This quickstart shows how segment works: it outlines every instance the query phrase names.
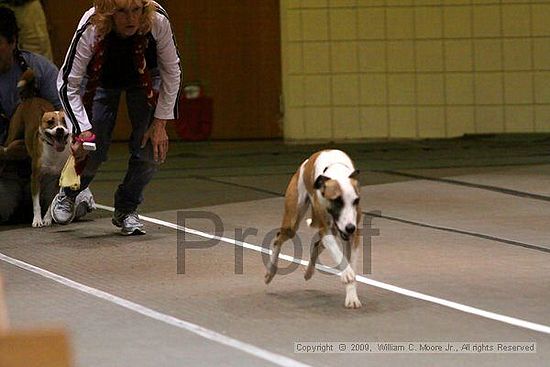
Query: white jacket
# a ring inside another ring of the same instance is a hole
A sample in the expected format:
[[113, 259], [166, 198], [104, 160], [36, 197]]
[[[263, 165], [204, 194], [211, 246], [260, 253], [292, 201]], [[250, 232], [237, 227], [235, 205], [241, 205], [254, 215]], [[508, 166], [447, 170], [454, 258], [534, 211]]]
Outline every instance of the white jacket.
[[[90, 130], [92, 126], [84, 107], [81, 94], [81, 84], [86, 74], [88, 65], [93, 55], [93, 49], [96, 38], [96, 31], [95, 26], [91, 24], [90, 18], [96, 10], [92, 7], [83, 16], [80, 21], [76, 32], [72, 40], [64, 62], [58, 75], [57, 85], [61, 101], [66, 115], [72, 124], [74, 134], [78, 134], [83, 131]], [[180, 61], [175, 40], [166, 11], [158, 4], [154, 3], [157, 8], [154, 18], [151, 33], [157, 44], [157, 60], [161, 81], [158, 102], [153, 116], [160, 119], [173, 119], [177, 118], [181, 76]]]

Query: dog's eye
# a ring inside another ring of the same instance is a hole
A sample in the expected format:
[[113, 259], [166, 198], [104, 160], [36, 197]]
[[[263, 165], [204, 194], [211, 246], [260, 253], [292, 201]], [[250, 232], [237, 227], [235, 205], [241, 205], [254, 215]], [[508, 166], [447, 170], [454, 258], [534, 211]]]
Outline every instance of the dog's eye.
[[328, 212], [333, 216], [331, 217], [338, 218], [340, 215], [340, 213], [344, 205], [344, 203], [341, 197], [337, 197], [331, 201], [331, 205], [328, 208]]
[[359, 204], [360, 200], [360, 198], [356, 198], [353, 202], [353, 205], [356, 206]]
[[49, 126], [53, 126], [54, 124], [54, 120], [52, 119], [47, 121], [48, 125]]

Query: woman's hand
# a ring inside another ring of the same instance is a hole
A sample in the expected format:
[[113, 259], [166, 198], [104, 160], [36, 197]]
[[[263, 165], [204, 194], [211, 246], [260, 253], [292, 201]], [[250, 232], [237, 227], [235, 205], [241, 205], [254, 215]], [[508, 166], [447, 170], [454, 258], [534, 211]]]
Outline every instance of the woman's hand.
[[166, 120], [162, 119], [154, 118], [154, 119], [147, 131], [145, 133], [142, 140], [141, 148], [144, 148], [148, 140], [150, 140], [153, 147], [154, 158], [155, 162], [160, 163], [164, 163], [168, 151], [169, 143], [169, 139], [166, 130]]
[[81, 132], [78, 137], [80, 139], [75, 139], [73, 143], [71, 145], [71, 149], [76, 162], [79, 162], [86, 158], [88, 151], [83, 149], [82, 142], [80, 141], [84, 140], [84, 141], [89, 139], [89, 138], [93, 137], [94, 134], [89, 130]]

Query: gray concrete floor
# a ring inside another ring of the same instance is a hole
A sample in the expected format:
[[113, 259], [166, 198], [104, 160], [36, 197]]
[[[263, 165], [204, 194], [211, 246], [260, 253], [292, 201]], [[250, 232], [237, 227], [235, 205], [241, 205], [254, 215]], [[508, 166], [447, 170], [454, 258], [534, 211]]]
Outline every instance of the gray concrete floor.
[[[159, 224], [147, 223], [148, 236], [126, 238], [118, 235], [106, 210], [97, 210], [84, 221], [39, 230], [24, 226], [0, 226], [0, 253], [181, 321], [185, 321], [246, 344], [245, 348], [219, 343], [172, 324], [140, 314], [97, 296], [73, 288], [0, 260], [0, 271], [5, 279], [11, 324], [19, 328], [64, 325], [70, 333], [77, 366], [230, 366], [291, 365], [296, 361], [307, 365], [442, 366], [544, 366], [550, 358], [550, 335], [478, 316], [364, 284], [358, 286], [364, 308], [354, 311], [343, 308], [344, 289], [337, 277], [317, 272], [311, 281], [305, 283], [301, 269], [276, 277], [268, 287], [263, 284], [264, 267], [260, 253], [223, 243], [185, 251], [185, 274], [177, 274], [177, 244], [183, 234]], [[362, 259], [370, 270], [369, 278], [477, 308], [539, 324], [550, 326], [550, 261], [550, 230], [546, 221], [550, 213], [550, 135], [511, 135], [503, 136], [475, 136], [452, 140], [370, 142], [297, 145], [266, 141], [237, 142], [173, 143], [169, 158], [147, 190], [141, 210], [143, 215], [176, 224], [180, 215], [196, 210], [215, 214], [223, 224], [223, 237], [234, 238], [237, 230], [250, 230], [246, 241], [259, 246], [279, 224], [283, 208], [282, 194], [290, 177], [302, 161], [319, 148], [336, 147], [347, 151], [361, 170], [363, 212], [369, 213], [379, 234], [371, 239], [370, 260]], [[536, 354], [294, 354], [293, 345], [299, 341], [340, 342], [537, 342]], [[112, 195], [126, 168], [126, 145], [116, 144], [92, 187], [97, 203], [112, 206]], [[211, 221], [191, 218], [185, 226], [208, 233], [215, 232]], [[314, 233], [303, 226], [299, 233], [305, 259]], [[242, 254], [242, 274], [235, 274], [235, 258]], [[186, 234], [186, 241], [202, 241], [199, 236]], [[262, 357], [249, 352], [254, 347], [267, 354]], [[292, 255], [293, 246], [287, 245], [282, 252]]]

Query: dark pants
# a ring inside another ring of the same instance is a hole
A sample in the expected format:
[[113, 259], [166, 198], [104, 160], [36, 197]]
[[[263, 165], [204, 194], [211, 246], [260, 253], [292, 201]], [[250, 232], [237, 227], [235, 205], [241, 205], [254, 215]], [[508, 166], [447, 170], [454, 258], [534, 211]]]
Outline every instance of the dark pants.
[[[33, 205], [31, 191], [31, 184], [30, 175], [26, 176], [21, 176], [12, 172], [4, 173], [0, 179], [0, 223], [8, 222], [9, 223], [28, 223], [33, 221]], [[59, 181], [59, 176], [47, 175], [42, 175], [40, 179], [41, 187], [40, 199], [41, 209], [41, 215], [44, 215], [49, 206], [59, 189], [58, 183]], [[24, 161], [19, 164], [25, 164]]]
[[16, 177], [0, 177], [0, 223], [8, 222], [13, 223], [20, 223], [32, 221], [33, 214], [33, 209], [30, 188], [30, 180]]
[[[140, 88], [131, 88], [126, 90], [127, 107], [132, 128], [129, 144], [130, 157], [126, 174], [123, 181], [119, 186], [115, 194], [115, 209], [125, 212], [134, 211], [143, 200], [143, 191], [154, 175], [158, 168], [158, 164], [154, 161], [152, 144], [149, 140], [145, 147], [141, 149], [141, 144], [144, 134], [152, 121], [154, 109], [148, 104], [144, 90]], [[90, 152], [86, 166], [81, 176], [81, 187], [79, 191], [75, 191], [65, 188], [65, 193], [69, 196], [75, 198], [78, 193], [89, 185], [95, 176], [101, 164], [106, 161], [119, 106], [120, 96], [123, 90], [97, 88], [92, 107], [92, 130], [96, 135], [96, 151]]]

